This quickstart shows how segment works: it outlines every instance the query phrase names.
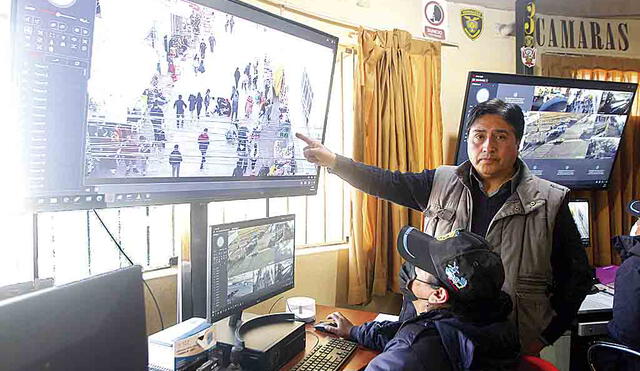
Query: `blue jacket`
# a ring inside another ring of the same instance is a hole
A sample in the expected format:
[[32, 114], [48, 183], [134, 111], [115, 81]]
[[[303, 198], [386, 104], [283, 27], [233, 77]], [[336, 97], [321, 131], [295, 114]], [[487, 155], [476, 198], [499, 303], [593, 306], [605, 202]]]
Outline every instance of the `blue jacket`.
[[519, 359], [520, 346], [516, 329], [512, 323], [506, 319], [502, 321], [483, 324], [463, 321], [445, 308], [424, 313], [404, 322], [369, 322], [351, 329], [351, 338], [366, 347], [383, 352], [369, 363], [365, 371], [392, 370], [437, 370], [447, 371], [470, 370], [510, 370], [515, 368]]
[[613, 308], [613, 319], [608, 323], [609, 334], [619, 342], [628, 346], [636, 350], [640, 351], [640, 244], [640, 236], [617, 236], [612, 239], [613, 247], [619, 251], [623, 262], [616, 273], [614, 301]]

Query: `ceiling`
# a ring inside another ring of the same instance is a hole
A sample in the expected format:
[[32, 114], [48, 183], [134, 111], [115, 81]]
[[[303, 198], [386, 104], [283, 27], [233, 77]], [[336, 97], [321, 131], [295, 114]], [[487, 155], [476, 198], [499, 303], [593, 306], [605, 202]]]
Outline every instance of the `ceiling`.
[[[556, 15], [578, 17], [607, 17], [640, 18], [640, 1], [636, 0], [535, 0], [537, 12], [547, 15]], [[515, 0], [447, 0], [456, 3], [461, 3], [497, 9], [508, 10], [515, 10]]]

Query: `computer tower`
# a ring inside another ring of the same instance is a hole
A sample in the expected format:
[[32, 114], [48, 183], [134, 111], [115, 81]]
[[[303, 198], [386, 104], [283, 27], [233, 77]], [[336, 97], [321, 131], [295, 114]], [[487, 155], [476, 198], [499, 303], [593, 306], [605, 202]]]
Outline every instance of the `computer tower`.
[[[243, 338], [246, 348], [242, 351], [240, 364], [243, 370], [256, 370], [265, 371], [278, 370], [298, 354], [304, 351], [306, 343], [305, 338], [305, 324], [296, 320], [292, 322], [282, 322], [267, 324], [251, 329], [243, 334]], [[213, 353], [226, 366], [229, 362], [231, 350], [234, 343], [234, 332], [228, 325], [228, 317], [214, 324], [217, 343]], [[244, 321], [257, 316], [248, 313], [243, 313], [242, 317]]]

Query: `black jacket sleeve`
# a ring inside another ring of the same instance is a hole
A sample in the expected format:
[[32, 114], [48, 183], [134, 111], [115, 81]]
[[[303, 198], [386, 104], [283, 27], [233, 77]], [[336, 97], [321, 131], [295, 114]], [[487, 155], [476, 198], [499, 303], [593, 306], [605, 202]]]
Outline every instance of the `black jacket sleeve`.
[[551, 256], [551, 261], [553, 276], [553, 284], [551, 292], [551, 305], [556, 313], [547, 327], [542, 333], [542, 337], [548, 344], [552, 344], [568, 329], [575, 318], [582, 302], [591, 288], [593, 281], [593, 271], [588, 261], [585, 249], [582, 245], [579, 233], [568, 206], [566, 197], [557, 215], [553, 235], [553, 242]]
[[379, 351], [383, 351], [388, 342], [393, 338], [402, 324], [402, 322], [396, 321], [372, 321], [351, 328], [350, 333], [350, 338], [360, 344], [370, 349], [373, 349]]
[[387, 170], [357, 162], [337, 154], [336, 159], [336, 166], [329, 171], [337, 175], [359, 190], [369, 194], [423, 212], [426, 208], [434, 178], [435, 170], [425, 170], [419, 173], [405, 172]]

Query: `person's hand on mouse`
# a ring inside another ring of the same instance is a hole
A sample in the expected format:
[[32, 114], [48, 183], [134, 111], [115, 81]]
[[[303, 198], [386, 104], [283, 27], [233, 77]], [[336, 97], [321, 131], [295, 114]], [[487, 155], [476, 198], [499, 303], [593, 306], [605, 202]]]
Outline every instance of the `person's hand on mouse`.
[[335, 321], [336, 325], [335, 327], [331, 326], [326, 326], [325, 329], [328, 332], [334, 334], [343, 338], [350, 338], [350, 334], [351, 328], [355, 326], [340, 312], [335, 312], [326, 317]]

